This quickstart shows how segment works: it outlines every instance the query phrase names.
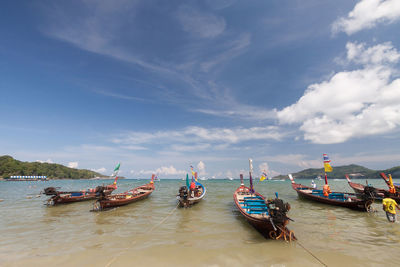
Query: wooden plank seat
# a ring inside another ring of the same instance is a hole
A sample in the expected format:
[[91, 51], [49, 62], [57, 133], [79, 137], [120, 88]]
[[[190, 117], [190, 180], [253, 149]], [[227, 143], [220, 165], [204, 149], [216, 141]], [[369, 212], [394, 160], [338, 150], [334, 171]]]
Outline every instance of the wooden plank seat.
[[268, 212], [254, 211], [250, 211], [247, 213], [252, 214], [264, 214], [268, 215]]
[[244, 209], [263, 209], [268, 210], [268, 207], [259, 206], [257, 207], [241, 207]]
[[247, 207], [249, 208], [245, 208], [243, 209], [247, 209], [251, 211], [268, 211], [268, 208], [264, 207]]

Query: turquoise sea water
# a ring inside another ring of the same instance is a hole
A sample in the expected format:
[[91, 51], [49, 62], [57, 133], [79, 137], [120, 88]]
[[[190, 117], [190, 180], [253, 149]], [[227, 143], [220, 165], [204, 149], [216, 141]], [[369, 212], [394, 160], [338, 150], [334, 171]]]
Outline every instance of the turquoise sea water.
[[[208, 266], [322, 266], [319, 262], [303, 249], [300, 244], [329, 266], [398, 266], [396, 257], [390, 256], [400, 254], [400, 223], [391, 224], [387, 220], [379, 202], [373, 205], [377, 212], [371, 214], [300, 200], [288, 181], [267, 181], [254, 183], [256, 190], [264, 195], [273, 197], [274, 192], [279, 192], [280, 197], [291, 204], [289, 215], [295, 221], [288, 225], [295, 233], [299, 241], [290, 243], [265, 239], [243, 219], [234, 204], [232, 196], [240, 181], [214, 180], [201, 181], [207, 188], [207, 196], [203, 201], [191, 208], [185, 209], [175, 209], [177, 202], [175, 197], [179, 187], [185, 181], [165, 179], [156, 183], [156, 190], [148, 199], [108, 211], [95, 213], [89, 211], [92, 207], [93, 201], [50, 207], [43, 205], [47, 196], [35, 197], [44, 188], [50, 186], [58, 186], [65, 190], [78, 190], [112, 182], [109, 180], [63, 180], [43, 182], [12, 182], [0, 181], [0, 213], [0, 266], [43, 266], [47, 265], [66, 266]], [[119, 180], [118, 193], [149, 182], [147, 180], [127, 180]], [[329, 182], [333, 191], [345, 191], [352, 192], [346, 181], [333, 181]], [[369, 180], [374, 186], [386, 188], [382, 180]], [[298, 180], [303, 184], [310, 185], [310, 180]], [[317, 181], [318, 186], [322, 186], [323, 181]]]

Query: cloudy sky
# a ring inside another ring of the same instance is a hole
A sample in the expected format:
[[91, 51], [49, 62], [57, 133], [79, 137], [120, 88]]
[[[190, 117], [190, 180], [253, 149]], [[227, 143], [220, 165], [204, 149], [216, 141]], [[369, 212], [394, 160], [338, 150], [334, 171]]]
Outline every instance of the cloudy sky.
[[161, 177], [182, 177], [192, 164], [203, 176], [236, 177], [240, 171], [248, 169], [248, 157], [253, 158], [256, 173], [265, 168], [269, 175], [283, 174], [311, 167], [322, 167], [322, 153], [328, 153], [333, 165], [360, 164], [373, 169], [384, 169], [400, 164], [400, 0], [276, 0], [264, 1], [206, 0], [200, 1], [106, 0], [58, 1], [1, 1], [0, 10], [0, 154], [7, 154], [24, 161], [56, 162], [72, 167], [92, 169], [109, 175], [116, 162], [121, 162], [121, 174], [128, 177], [148, 177], [154, 171]]

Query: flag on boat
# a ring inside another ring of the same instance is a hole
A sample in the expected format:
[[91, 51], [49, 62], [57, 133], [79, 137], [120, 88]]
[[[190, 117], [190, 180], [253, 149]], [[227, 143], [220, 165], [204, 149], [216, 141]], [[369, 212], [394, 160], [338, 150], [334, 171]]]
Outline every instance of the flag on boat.
[[186, 176], [186, 185], [188, 189], [190, 186], [189, 177], [187, 173]]
[[263, 180], [267, 179], [267, 175], [265, 171], [264, 170], [260, 178], [260, 181], [265, 181]]
[[330, 161], [331, 162], [329, 159], [327, 154], [323, 154], [323, 159], [325, 172], [332, 172], [333, 169], [332, 168], [330, 165]]
[[114, 172], [119, 171], [120, 165], [120, 163], [118, 163], [115, 168], [114, 171]]
[[[112, 173], [111, 177], [116, 177], [117, 180], [118, 171], [119, 173], [120, 163], [118, 163], [114, 169], [113, 174]], [[116, 179], [115, 182], [116, 184]]]
[[195, 175], [194, 168], [191, 164], [190, 166], [192, 175], [193, 178]]

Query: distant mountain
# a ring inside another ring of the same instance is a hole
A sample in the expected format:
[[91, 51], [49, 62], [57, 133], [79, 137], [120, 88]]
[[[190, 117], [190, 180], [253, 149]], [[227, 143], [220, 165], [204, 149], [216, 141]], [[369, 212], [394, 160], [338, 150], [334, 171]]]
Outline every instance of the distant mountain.
[[[333, 166], [333, 172], [328, 173], [328, 177], [332, 179], [345, 179], [345, 174], [349, 174], [351, 178], [357, 178], [376, 179], [380, 178], [379, 172], [383, 172], [387, 174], [391, 173], [394, 178], [400, 177], [400, 166], [399, 166], [384, 170], [372, 170], [359, 165], [351, 164], [353, 165], [339, 166]], [[296, 173], [292, 173], [293, 176], [298, 179], [313, 179], [320, 175], [324, 179], [324, 168], [309, 168], [311, 169], [306, 169]], [[279, 175], [272, 178], [275, 179], [286, 179], [289, 177], [286, 175]]]
[[48, 178], [63, 179], [63, 178], [70, 179], [92, 178], [95, 177], [105, 177], [102, 174], [88, 170], [82, 169], [76, 169], [67, 167], [60, 164], [49, 163], [29, 162], [24, 162], [16, 160], [10, 156], [0, 156], [0, 178], [3, 178], [15, 175], [20, 176], [47, 176]]

